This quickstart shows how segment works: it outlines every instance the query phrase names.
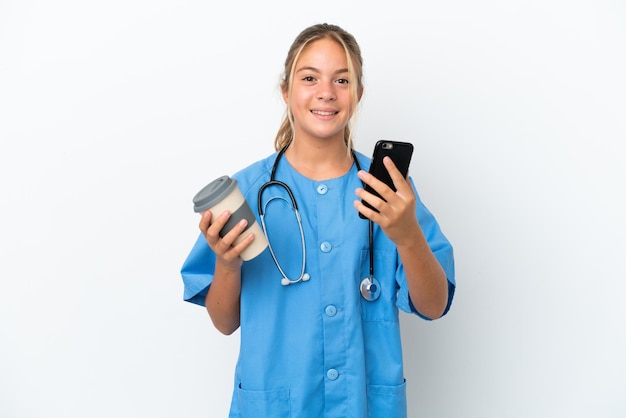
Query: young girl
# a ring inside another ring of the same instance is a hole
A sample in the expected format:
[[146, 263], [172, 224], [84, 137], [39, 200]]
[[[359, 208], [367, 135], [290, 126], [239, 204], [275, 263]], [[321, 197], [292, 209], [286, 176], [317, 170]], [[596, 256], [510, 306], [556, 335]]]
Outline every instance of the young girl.
[[[319, 23], [301, 32], [288, 51], [281, 88], [287, 111], [275, 141], [276, 153], [232, 175], [249, 203], [259, 202], [271, 248], [245, 263], [239, 255], [256, 237], [246, 231], [245, 219], [222, 238], [218, 233], [231, 215], [227, 211], [212, 219], [209, 211], [204, 213], [199, 224], [201, 234], [182, 268], [185, 300], [205, 306], [216, 328], [226, 335], [240, 329], [240, 353], [236, 368], [230, 417], [404, 417], [407, 413], [398, 309], [429, 319], [439, 318], [449, 310], [455, 287], [452, 248], [433, 217], [420, 200], [410, 177], [404, 178], [389, 158], [384, 159], [396, 192], [368, 173], [370, 158], [353, 150], [350, 123], [363, 92], [361, 51], [353, 36], [337, 26]], [[384, 199], [364, 191], [364, 185], [371, 185]], [[373, 205], [377, 212], [361, 204], [362, 199]], [[246, 239], [232, 245], [242, 232]]]

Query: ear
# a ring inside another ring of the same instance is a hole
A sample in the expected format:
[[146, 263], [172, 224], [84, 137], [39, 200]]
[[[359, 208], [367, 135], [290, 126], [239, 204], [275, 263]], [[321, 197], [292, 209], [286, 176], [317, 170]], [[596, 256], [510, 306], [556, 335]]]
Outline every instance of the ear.
[[358, 90], [358, 101], [359, 103], [362, 98], [363, 92], [364, 91], [364, 87], [362, 85]]
[[286, 104], [288, 101], [288, 91], [286, 83], [282, 82], [284, 83], [281, 83], [281, 92], [283, 100]]

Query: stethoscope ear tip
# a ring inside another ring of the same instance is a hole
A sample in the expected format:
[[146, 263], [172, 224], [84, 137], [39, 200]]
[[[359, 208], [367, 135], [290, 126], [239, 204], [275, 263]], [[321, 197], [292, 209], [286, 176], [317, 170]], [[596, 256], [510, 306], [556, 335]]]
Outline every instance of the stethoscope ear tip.
[[310, 279], [310, 275], [308, 273], [304, 273], [300, 278], [299, 280], [295, 280], [293, 281], [286, 277], [283, 277], [281, 280], [281, 284], [284, 286], [291, 285], [289, 284], [297, 283], [301, 281], [307, 281]]

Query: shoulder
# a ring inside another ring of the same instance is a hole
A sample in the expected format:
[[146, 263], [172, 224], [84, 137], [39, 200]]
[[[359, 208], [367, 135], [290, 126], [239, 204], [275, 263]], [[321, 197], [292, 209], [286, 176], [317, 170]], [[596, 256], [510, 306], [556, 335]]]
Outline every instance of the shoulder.
[[250, 191], [259, 189], [262, 184], [268, 181], [277, 153], [272, 154], [255, 162], [233, 174], [232, 177], [237, 180], [240, 189], [245, 196]]

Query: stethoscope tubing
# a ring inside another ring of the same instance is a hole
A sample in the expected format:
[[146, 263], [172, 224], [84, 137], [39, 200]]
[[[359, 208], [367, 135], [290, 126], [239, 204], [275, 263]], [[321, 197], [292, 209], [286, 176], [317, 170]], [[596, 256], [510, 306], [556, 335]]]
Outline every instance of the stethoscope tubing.
[[[259, 191], [258, 206], [262, 229], [267, 239], [270, 254], [276, 266], [282, 275], [281, 284], [286, 285], [293, 284], [302, 281], [306, 281], [311, 277], [305, 272], [306, 262], [306, 246], [301, 218], [295, 199], [289, 187], [285, 183], [274, 180], [263, 185]], [[301, 272], [299, 278], [295, 280], [289, 279], [278, 261], [270, 241], [265, 221], [265, 214], [267, 206], [272, 200], [279, 199], [288, 201], [282, 197], [276, 196], [271, 198], [263, 205], [261, 204], [262, 191], [266, 188], [273, 185], [279, 186], [286, 190], [290, 197], [292, 207], [294, 211], [298, 225], [301, 239], [302, 257]]]
[[[264, 233], [267, 238], [269, 251], [275, 264], [282, 276], [281, 284], [287, 285], [309, 280], [309, 275], [305, 273], [306, 263], [306, 247], [301, 218], [295, 197], [289, 186], [285, 183], [275, 179], [275, 176], [279, 162], [287, 148], [283, 147], [278, 153], [274, 162], [269, 181], [263, 184], [258, 191], [258, 211]], [[300, 232], [302, 249], [302, 258], [301, 273], [299, 278], [295, 280], [290, 280], [280, 265], [272, 247], [267, 231], [265, 220], [265, 214], [268, 204], [275, 199], [281, 199], [290, 202], [282, 197], [272, 197], [263, 206], [262, 199], [263, 193], [269, 186], [276, 186], [280, 187], [286, 191], [288, 195], [297, 220]], [[374, 258], [373, 221], [368, 220], [369, 224], [368, 232], [369, 260], [369, 277], [364, 278], [361, 282], [360, 289], [362, 295], [365, 300], [374, 301], [380, 296], [380, 286], [377, 279], [374, 276]], [[353, 150], [350, 150], [357, 169], [358, 170], [362, 169]]]

